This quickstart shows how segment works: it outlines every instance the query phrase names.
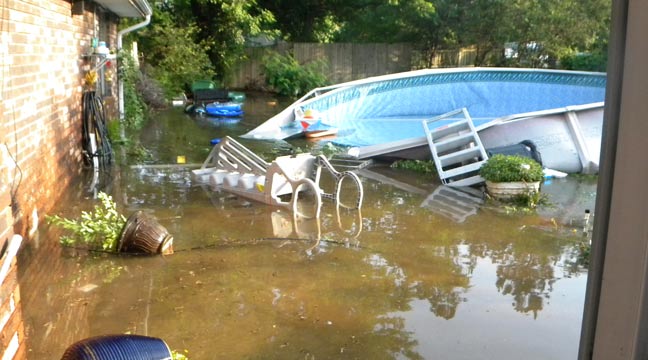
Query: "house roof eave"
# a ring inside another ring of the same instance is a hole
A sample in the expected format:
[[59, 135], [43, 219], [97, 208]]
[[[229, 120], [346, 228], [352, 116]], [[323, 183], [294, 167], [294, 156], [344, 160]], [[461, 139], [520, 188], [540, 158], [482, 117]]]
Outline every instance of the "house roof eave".
[[139, 18], [152, 15], [152, 9], [147, 0], [93, 0], [97, 3], [122, 18]]

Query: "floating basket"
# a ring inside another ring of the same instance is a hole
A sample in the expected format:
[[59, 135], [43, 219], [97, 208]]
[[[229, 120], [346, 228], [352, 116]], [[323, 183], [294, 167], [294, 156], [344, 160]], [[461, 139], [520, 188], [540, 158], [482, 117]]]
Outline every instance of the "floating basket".
[[173, 254], [173, 238], [163, 226], [159, 224], [155, 218], [140, 211], [137, 211], [129, 216], [122, 231], [118, 248], [118, 252], [148, 254]]

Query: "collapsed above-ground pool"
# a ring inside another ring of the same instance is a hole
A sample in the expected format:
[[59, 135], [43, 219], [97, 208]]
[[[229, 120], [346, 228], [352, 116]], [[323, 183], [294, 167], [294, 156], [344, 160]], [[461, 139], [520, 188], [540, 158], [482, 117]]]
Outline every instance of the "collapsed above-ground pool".
[[[495, 68], [456, 68], [448, 69], [423, 70], [387, 75], [359, 80], [314, 90], [244, 136], [255, 139], [284, 139], [293, 135], [301, 130], [297, 123], [302, 113], [312, 113], [320, 121], [338, 130], [337, 136], [331, 141], [339, 145], [362, 148], [369, 147], [379, 148], [386, 144], [397, 142], [409, 143], [406, 139], [420, 139], [426, 136], [421, 122], [465, 107], [475, 126], [482, 129], [513, 119], [535, 117], [545, 112], [562, 113], [572, 111], [574, 107], [593, 108], [602, 108], [605, 94], [606, 75], [602, 73], [581, 72], [558, 70]], [[600, 110], [600, 123], [589, 124], [582, 137], [589, 137], [600, 142], [602, 115]], [[439, 127], [455, 122], [455, 118], [443, 118], [434, 124]], [[593, 149], [593, 153], [598, 154], [599, 150]], [[534, 134], [543, 137], [547, 134]]]

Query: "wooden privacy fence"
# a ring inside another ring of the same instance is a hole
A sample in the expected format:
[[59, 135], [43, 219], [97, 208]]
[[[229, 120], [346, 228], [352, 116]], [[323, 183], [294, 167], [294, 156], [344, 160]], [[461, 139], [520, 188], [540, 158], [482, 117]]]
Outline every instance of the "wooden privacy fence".
[[476, 51], [471, 48], [438, 51], [431, 57], [426, 55], [415, 49], [415, 45], [408, 43], [398, 43], [394, 44], [378, 43], [357, 44], [351, 43], [280, 43], [272, 46], [262, 47], [253, 47], [246, 49], [247, 60], [243, 61], [230, 75], [226, 82], [229, 88], [262, 88], [265, 84], [265, 78], [263, 74], [263, 57], [273, 51], [283, 55], [290, 53], [301, 65], [317, 59], [326, 59], [328, 66], [327, 80], [332, 84], [369, 77], [417, 69], [427, 67], [444, 67], [473, 66]]

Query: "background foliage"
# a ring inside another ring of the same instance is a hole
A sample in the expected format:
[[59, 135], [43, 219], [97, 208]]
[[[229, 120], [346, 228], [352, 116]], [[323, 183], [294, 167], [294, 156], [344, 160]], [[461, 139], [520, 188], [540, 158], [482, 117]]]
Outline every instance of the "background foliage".
[[285, 96], [295, 97], [306, 93], [311, 89], [322, 86], [327, 85], [326, 80], [325, 72], [327, 65], [326, 61], [321, 59], [313, 61], [307, 64], [301, 65], [290, 55], [285, 56], [271, 51], [264, 59], [264, 71], [268, 84], [278, 93]]
[[124, 85], [124, 126], [131, 128], [139, 128], [143, 123], [145, 118], [144, 114], [147, 107], [139, 93], [137, 92], [136, 87], [140, 77], [140, 73], [134, 64], [134, 60], [129, 51], [123, 50], [118, 53], [119, 75]]
[[165, 94], [168, 98], [175, 96], [184, 91], [187, 85], [195, 79], [203, 77], [212, 78], [215, 74], [214, 67], [208, 55], [210, 47], [207, 40], [199, 37], [199, 29], [193, 20], [180, 21], [174, 17], [168, 4], [161, 4], [155, 9], [151, 25], [138, 32], [139, 37], [138, 43], [143, 55], [142, 62], [143, 71], [158, 82], [163, 89]]
[[471, 46], [477, 50], [474, 66], [548, 67], [587, 70], [605, 70], [610, 21], [611, 0], [390, 0], [163, 0], [154, 3], [154, 13], [151, 25], [128, 35], [140, 43], [146, 73], [156, 79], [164, 88], [168, 96], [176, 94], [197, 79], [225, 80], [245, 56], [244, 50], [247, 45], [282, 41], [305, 42], [379, 42], [383, 43], [406, 42], [414, 44], [428, 58], [428, 67], [437, 50]]

